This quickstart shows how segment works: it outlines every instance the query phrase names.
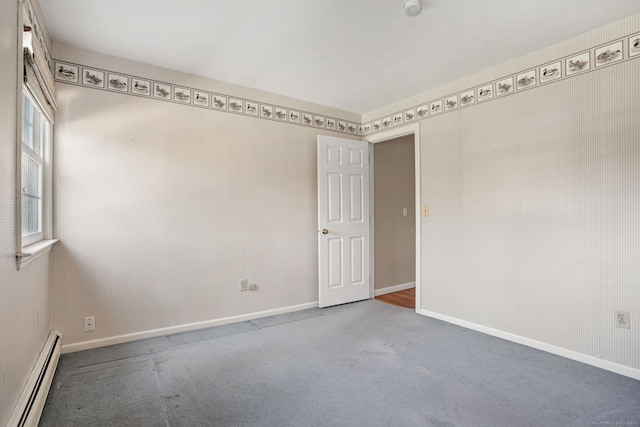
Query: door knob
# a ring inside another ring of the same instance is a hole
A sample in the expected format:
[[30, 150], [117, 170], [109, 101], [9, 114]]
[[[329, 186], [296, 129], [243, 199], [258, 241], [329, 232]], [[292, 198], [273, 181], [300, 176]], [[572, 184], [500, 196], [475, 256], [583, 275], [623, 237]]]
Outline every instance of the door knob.
[[329, 230], [325, 228], [322, 230], [322, 234], [328, 234], [329, 232]]

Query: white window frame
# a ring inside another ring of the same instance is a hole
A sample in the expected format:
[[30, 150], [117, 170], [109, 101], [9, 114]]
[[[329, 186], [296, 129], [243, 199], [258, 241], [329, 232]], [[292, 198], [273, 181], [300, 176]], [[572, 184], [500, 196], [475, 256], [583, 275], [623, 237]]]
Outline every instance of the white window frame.
[[[53, 121], [44, 111], [39, 104], [37, 97], [33, 95], [26, 85], [22, 85], [19, 97], [19, 113], [17, 163], [17, 219], [16, 217], [18, 249], [17, 254], [18, 270], [29, 264], [43, 254], [48, 252], [57, 240], [52, 238], [52, 164], [51, 160], [53, 129]], [[24, 154], [41, 162], [40, 177], [40, 211], [39, 216], [40, 228], [38, 232], [24, 235], [22, 230], [23, 216], [22, 202], [24, 183], [22, 177], [22, 160]], [[42, 158], [24, 143], [22, 133], [24, 112], [23, 95], [28, 97], [38, 113], [42, 116], [43, 124], [40, 130], [42, 138]]]
[[[21, 145], [21, 208], [22, 242], [23, 246], [27, 246], [38, 242], [43, 239], [44, 170], [46, 153], [47, 149], [50, 144], [51, 123], [42, 111], [35, 99], [29, 92], [27, 88], [23, 86], [22, 124]], [[25, 218], [24, 205], [25, 197], [37, 200], [38, 205], [37, 208], [36, 219], [38, 230], [28, 234], [24, 233]], [[25, 157], [27, 157], [38, 166], [37, 177], [38, 182], [34, 184], [29, 182], [25, 182]], [[27, 107], [24, 101], [26, 97], [34, 108], [25, 115]], [[39, 144], [41, 153], [33, 150], [28, 143]], [[36, 194], [32, 194], [28, 189], [31, 185], [37, 188]], [[25, 117], [29, 117], [32, 120], [25, 124]], [[34, 116], [37, 114], [40, 116], [37, 120]]]

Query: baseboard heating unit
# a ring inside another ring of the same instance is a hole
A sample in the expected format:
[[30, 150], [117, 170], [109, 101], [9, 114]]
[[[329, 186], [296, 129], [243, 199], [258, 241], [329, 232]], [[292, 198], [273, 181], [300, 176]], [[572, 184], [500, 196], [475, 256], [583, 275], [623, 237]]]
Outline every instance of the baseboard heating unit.
[[61, 343], [61, 333], [57, 331], [52, 330], [41, 352], [30, 376], [17, 403], [7, 426], [10, 427], [36, 427], [40, 419], [44, 406], [54, 375], [60, 355]]

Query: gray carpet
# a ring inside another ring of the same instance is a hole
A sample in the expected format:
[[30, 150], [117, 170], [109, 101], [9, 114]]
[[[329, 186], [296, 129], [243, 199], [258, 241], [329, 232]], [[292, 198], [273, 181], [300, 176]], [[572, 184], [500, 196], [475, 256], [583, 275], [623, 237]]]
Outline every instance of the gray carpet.
[[581, 426], [608, 425], [640, 426], [640, 381], [635, 380], [416, 314], [412, 311], [373, 300], [325, 309], [316, 309], [75, 353], [62, 356], [41, 420], [40, 426], [475, 426]]

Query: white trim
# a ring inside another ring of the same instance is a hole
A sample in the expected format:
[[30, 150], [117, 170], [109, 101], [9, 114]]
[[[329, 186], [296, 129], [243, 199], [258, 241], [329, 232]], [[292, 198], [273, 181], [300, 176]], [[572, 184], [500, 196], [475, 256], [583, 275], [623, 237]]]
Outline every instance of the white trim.
[[419, 130], [419, 123], [415, 123], [410, 125], [399, 126], [383, 132], [365, 137], [365, 140], [372, 143], [376, 143], [385, 141], [391, 139], [393, 139], [408, 135], [417, 133]]
[[[23, 84], [24, 62], [24, 56], [22, 46], [22, 38], [18, 37], [16, 49], [17, 59], [17, 67], [16, 74], [19, 84], [17, 84], [16, 119], [16, 171], [15, 191], [16, 209], [15, 229], [16, 237], [16, 251], [19, 255], [23, 250], [22, 221], [22, 213], [21, 209], [22, 203], [22, 181], [21, 177], [22, 165], [22, 131], [23, 109], [23, 94], [25, 85]], [[24, 8], [21, 6], [18, 9], [17, 26], [16, 30], [23, 28], [24, 22]], [[19, 0], [20, 5], [24, 5], [24, 0]], [[20, 269], [20, 261], [19, 258], [17, 268]]]
[[[418, 122], [413, 124], [401, 126], [373, 135], [365, 137], [365, 141], [372, 143], [378, 143], [404, 136], [414, 134], [415, 160], [415, 220], [416, 232], [415, 236], [416, 252], [416, 265], [415, 280], [416, 296], [415, 300], [416, 308], [416, 312], [420, 314], [421, 306], [421, 224], [422, 220], [421, 213], [421, 162], [420, 139], [420, 126]], [[371, 277], [373, 277], [375, 262], [370, 262]], [[370, 253], [375, 254], [372, 246]], [[371, 245], [373, 245], [374, 236], [371, 240]], [[374, 187], [370, 187], [372, 192]], [[372, 228], [374, 219], [372, 219]]]
[[415, 236], [416, 252], [416, 286], [415, 305], [416, 312], [421, 311], [421, 282], [422, 260], [421, 256], [422, 240], [421, 226], [422, 222], [421, 208], [422, 206], [421, 191], [421, 149], [420, 128], [420, 124], [414, 124], [414, 145], [415, 151], [414, 155], [415, 165], [415, 210], [416, 232]]
[[378, 289], [375, 290], [375, 296], [378, 296], [401, 291], [417, 287], [415, 282], [411, 282], [409, 283], [402, 284], [390, 286]]
[[369, 276], [370, 278], [369, 283], [370, 287], [369, 294], [369, 298], [375, 298], [376, 294], [375, 285], [375, 211], [375, 151], [371, 145], [373, 144], [369, 143], [370, 148], [369, 151], [369, 234], [370, 238], [369, 243], [370, 248], [369, 253]]
[[247, 314], [216, 319], [150, 330], [115, 336], [99, 339], [63, 345], [61, 350], [63, 354], [92, 349], [117, 344], [125, 343], [150, 338], [191, 331], [234, 323], [252, 320], [260, 318], [304, 310], [318, 307], [318, 301], [313, 302]]
[[427, 310], [419, 310], [420, 314], [483, 333], [540, 350], [586, 364], [632, 378], [640, 381], [640, 370], [574, 351], [535, 340], [474, 323]]
[[17, 266], [18, 270], [23, 269], [41, 256], [50, 251], [53, 245], [59, 241], [58, 239], [51, 239], [49, 240], [41, 240], [35, 243], [25, 247], [22, 252], [16, 253], [17, 261]]

